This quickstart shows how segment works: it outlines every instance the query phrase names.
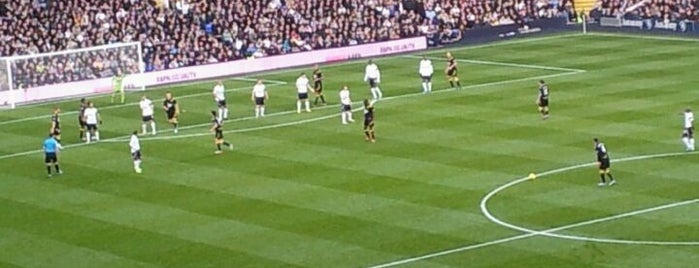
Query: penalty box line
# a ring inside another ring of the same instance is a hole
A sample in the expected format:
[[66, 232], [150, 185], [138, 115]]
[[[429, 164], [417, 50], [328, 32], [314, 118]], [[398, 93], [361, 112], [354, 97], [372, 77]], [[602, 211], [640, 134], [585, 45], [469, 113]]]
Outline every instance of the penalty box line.
[[[580, 69], [570, 68], [551, 66], [542, 65], [524, 64], [505, 62], [491, 61], [478, 60], [460, 59], [456, 59], [457, 62], [471, 63], [473, 64], [488, 65], [495, 66], [512, 67], [530, 69], [546, 70], [551, 71], [572, 72], [579, 73], [586, 72], [586, 70]], [[425, 58], [442, 61], [446, 61], [448, 59], [441, 57], [428, 56]], [[419, 59], [423, 56], [411, 55], [406, 55], [402, 57], [408, 58], [412, 58]]]
[[[523, 82], [533, 80], [560, 77], [578, 74], [578, 72], [564, 72], [554, 74], [533, 76], [515, 79], [505, 80], [465, 86], [460, 90], [503, 85], [512, 83]], [[41, 150], [33, 150], [9, 154], [0, 155], [0, 160], [33, 154], [37, 153], [41, 153]], [[125, 142], [129, 135], [100, 140], [100, 142], [89, 143], [92, 144], [115, 142]], [[425, 95], [421, 93], [412, 93], [395, 96], [387, 96], [381, 100], [388, 100]], [[175, 139], [185, 135], [176, 135], [178, 136], [166, 137], [143, 138], [142, 140], [159, 140]], [[202, 123], [193, 125], [185, 126], [178, 128], [181, 130], [201, 127], [210, 125], [210, 123]], [[267, 115], [267, 117], [274, 116], [288, 115], [297, 112], [294, 110], [290, 110]], [[87, 143], [78, 143], [64, 146], [65, 149], [89, 145]], [[453, 89], [434, 90], [431, 94], [435, 94], [458, 91]], [[253, 116], [232, 119], [231, 121], [242, 121], [256, 119]], [[289, 122], [278, 124], [280, 127], [292, 125], [297, 125], [299, 121], [295, 121], [297, 123], [293, 124]], [[321, 107], [315, 109], [327, 109], [340, 106], [338, 105], [331, 105], [327, 106]], [[196, 133], [194, 137], [198, 136], [211, 135], [210, 133]], [[246, 130], [237, 129], [239, 130], [233, 130], [223, 131], [230, 134], [233, 131], [242, 132]], [[271, 128], [268, 126], [264, 127], [256, 127], [256, 130]], [[160, 131], [160, 133], [164, 133], [172, 132], [172, 129]], [[319, 119], [313, 120], [305, 120], [304, 123], [318, 121]], [[188, 136], [193, 134], [184, 134]], [[211, 94], [207, 92], [206, 94]]]

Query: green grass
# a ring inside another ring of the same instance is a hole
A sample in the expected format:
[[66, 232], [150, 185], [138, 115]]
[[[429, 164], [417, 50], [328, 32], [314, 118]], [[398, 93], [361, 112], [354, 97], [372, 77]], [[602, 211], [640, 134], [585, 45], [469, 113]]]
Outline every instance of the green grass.
[[[165, 90], [173, 91], [186, 112], [181, 115], [182, 130], [175, 136], [158, 111], [159, 136], [143, 138], [144, 174], [133, 173], [126, 139], [131, 131], [140, 128], [140, 113], [135, 105], [110, 105], [108, 95], [91, 98], [101, 109], [103, 142], [84, 146], [78, 141], [75, 114], [62, 115], [63, 139], [68, 148], [60, 153], [63, 175], [47, 180], [38, 148], [48, 129], [51, 107], [60, 106], [65, 114], [77, 110], [77, 100], [23, 107], [0, 112], [0, 267], [366, 267], [502, 239], [507, 240], [430, 258], [406, 261], [400, 267], [690, 267], [699, 260], [699, 246], [616, 244], [580, 241], [533, 235], [516, 239], [524, 233], [497, 225], [484, 216], [479, 205], [483, 197], [497, 187], [533, 172], [540, 173], [593, 161], [592, 137], [600, 137], [607, 145], [613, 159], [655, 154], [680, 152], [681, 109], [697, 106], [699, 49], [694, 41], [651, 39], [630, 36], [572, 35], [452, 49], [459, 62], [464, 90], [451, 91], [442, 76], [444, 51], [425, 52], [435, 59], [434, 95], [422, 95], [416, 71], [418, 59], [404, 56], [376, 59], [382, 71], [382, 88], [387, 99], [376, 104], [378, 143], [365, 143], [359, 122], [345, 127], [339, 123], [337, 90], [347, 83], [356, 102], [371, 95], [362, 81], [364, 61], [325, 66], [327, 107], [316, 107], [312, 113], [296, 114], [293, 84], [299, 69], [224, 80], [232, 119], [225, 125], [226, 137], [237, 149], [215, 157], [207, 116], [215, 106], [210, 94], [213, 82], [169, 86], [144, 92], [159, 105]], [[698, 198], [698, 154], [680, 154], [612, 164], [619, 186], [598, 189], [596, 170], [589, 166], [549, 175], [504, 189], [487, 202], [491, 214], [503, 221], [534, 230], [545, 230]], [[699, 242], [699, 206], [695, 203], [565, 229], [557, 234], [621, 240]], [[268, 79], [270, 95], [266, 119], [255, 120], [249, 96], [253, 78]], [[552, 90], [552, 118], [542, 122], [534, 104], [537, 81], [544, 76]], [[142, 93], [130, 93], [126, 101], [135, 103]]]

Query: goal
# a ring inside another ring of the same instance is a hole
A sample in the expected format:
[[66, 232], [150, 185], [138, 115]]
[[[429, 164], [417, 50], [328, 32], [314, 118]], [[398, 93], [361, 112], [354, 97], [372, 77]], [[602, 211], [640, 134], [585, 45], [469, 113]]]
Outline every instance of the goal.
[[79, 96], [88, 96], [98, 94], [108, 93], [112, 91], [112, 78], [120, 70], [125, 76], [123, 82], [125, 90], [142, 90], [146, 89], [139, 81], [140, 74], [144, 72], [143, 53], [140, 42], [128, 42], [48, 53], [25, 55], [0, 58], [0, 108], [14, 108], [18, 105], [30, 103], [38, 103]]

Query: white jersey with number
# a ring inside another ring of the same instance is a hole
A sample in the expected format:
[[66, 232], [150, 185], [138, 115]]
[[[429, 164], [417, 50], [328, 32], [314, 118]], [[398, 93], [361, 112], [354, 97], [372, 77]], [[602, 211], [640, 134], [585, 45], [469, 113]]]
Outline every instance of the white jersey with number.
[[131, 153], [134, 153], [140, 150], [140, 143], [139, 139], [137, 135], [132, 135], [130, 140], [129, 144], [131, 151]]
[[154, 106], [151, 100], [147, 99], [144, 99], [139, 102], [139, 105], [142, 112], [142, 116], [152, 116], [154, 113]]
[[89, 107], [84, 110], [85, 122], [87, 124], [97, 124], [98, 122], [98, 112], [97, 108], [91, 107]]
[[298, 93], [308, 93], [309, 85], [309, 79], [303, 76], [301, 77], [299, 77], [296, 81], [296, 88]]
[[689, 111], [691, 112], [685, 112], [684, 115], [684, 127], [687, 128], [692, 128], [693, 126], [694, 117], [693, 112]]
[[266, 93], [266, 86], [263, 84], [256, 84], [253, 88], [253, 93], [254, 97], [260, 98], [265, 97]]
[[346, 105], [351, 105], [352, 102], [350, 96], [350, 91], [346, 89], [342, 89], [339, 94], [340, 98], [341, 104]]
[[373, 63], [369, 64], [368, 64], [365, 69], [365, 76], [364, 80], [367, 81], [370, 79], [372, 79], [376, 81], [376, 82], [380, 82], [380, 73], [379, 69], [377, 65]]
[[419, 66], [419, 74], [422, 76], [432, 76], [434, 71], [434, 69], [432, 63], [429, 59], [424, 59], [420, 61]]
[[225, 100], [225, 89], [223, 85], [216, 85], [213, 89], [213, 93], [216, 100], [217, 101], [221, 101]]

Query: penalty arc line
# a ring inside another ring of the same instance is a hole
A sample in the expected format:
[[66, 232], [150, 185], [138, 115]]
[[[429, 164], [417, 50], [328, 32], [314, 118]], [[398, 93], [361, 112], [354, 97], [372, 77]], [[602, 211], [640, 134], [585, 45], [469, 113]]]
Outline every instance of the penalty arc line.
[[[497, 188], [490, 192], [481, 200], [480, 207], [483, 214], [491, 221], [501, 226], [530, 234], [545, 236], [556, 238], [582, 241], [606, 243], [646, 245], [685, 246], [695, 246], [699, 245], [699, 241], [652, 241], [636, 240], [614, 239], [589, 237], [561, 234], [557, 234], [556, 232], [597, 223], [616, 219], [655, 211], [699, 202], [699, 198], [669, 204], [622, 214], [607, 217], [564, 226], [566, 228], [555, 228], [542, 231], [538, 231], [508, 223], [494, 216], [490, 211], [487, 206], [488, 201], [493, 198], [496, 194], [504, 190], [529, 180], [528, 176], [508, 183]], [[612, 160], [612, 162], [624, 162], [658, 158], [671, 157], [695, 154], [699, 152], [680, 152], [676, 153], [670, 153], [635, 156]], [[552, 170], [540, 173], [539, 176], [551, 175], [581, 168], [593, 166], [596, 163], [585, 163]]]
[[[532, 80], [559, 77], [579, 74], [579, 72], [566, 72], [564, 73], [536, 76], [507, 80], [485, 83], [466, 86], [461, 90], [485, 87], [495, 86]], [[41, 153], [41, 150], [31, 150], [33, 151], [28, 151], [4, 155], [0, 155], [0, 160], [27, 155], [38, 153]], [[381, 100], [387, 100], [425, 95], [422, 93], [411, 93], [402, 95], [385, 97]], [[129, 137], [129, 135], [101, 140], [100, 142], [120, 142]], [[65, 149], [89, 145], [87, 143], [80, 143], [63, 146]], [[430, 94], [436, 94], [455, 91], [457, 89], [446, 89], [434, 91]], [[181, 129], [194, 128], [209, 125], [211, 123], [206, 123], [204, 124], [199, 124], [179, 128]], [[290, 114], [296, 111], [285, 111], [268, 115], [269, 116]], [[244, 117], [242, 118], [234, 119], [231, 121], [240, 121], [253, 119], [256, 117]], [[324, 109], [338, 107], [338, 105], [331, 105], [315, 109]], [[210, 133], [197, 133], [188, 135], [197, 135], [199, 136], [210, 135]], [[172, 139], [185, 135], [179, 135], [167, 139]], [[227, 134], [234, 130], [225, 131]], [[93, 145], [98, 143], [89, 143]], [[290, 123], [282, 123], [286, 125]], [[169, 133], [172, 130], [168, 130]]]
[[[697, 203], [699, 199], [694, 199], [648, 208], [616, 215], [585, 221], [539, 231], [533, 231], [522, 234], [456, 248], [436, 252], [377, 265], [367, 267], [369, 268], [384, 268], [397, 266], [435, 258], [481, 248], [539, 236], [549, 236], [555, 232], [598, 223], [605, 222], [670, 208]], [[699, 152], [681, 153], [669, 153], [638, 156], [616, 159], [611, 162], [624, 162], [656, 158], [669, 157], [699, 153]], [[529, 178], [521, 178], [501, 186], [487, 194], [480, 202], [482, 211], [485, 203], [482, 201], [493, 197], [497, 192], [527, 180]], [[539, 176], [543, 176], [572, 170], [584, 167], [594, 166], [594, 163], [585, 163], [552, 170], [540, 173]], [[694, 246], [699, 245], [699, 242], [690, 244], [686, 244], [681, 242], [677, 242], [673, 245], [687, 245]], [[490, 213], [483, 212], [486, 216]]]

